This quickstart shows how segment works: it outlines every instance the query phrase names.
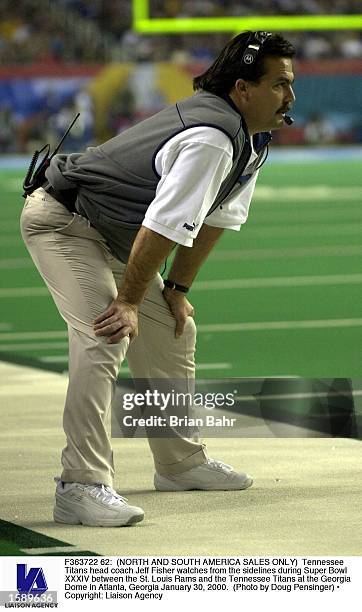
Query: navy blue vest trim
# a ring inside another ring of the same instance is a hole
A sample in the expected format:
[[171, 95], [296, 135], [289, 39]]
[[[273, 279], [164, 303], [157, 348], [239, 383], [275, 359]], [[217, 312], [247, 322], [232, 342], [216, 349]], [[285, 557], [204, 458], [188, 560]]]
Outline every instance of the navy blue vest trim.
[[253, 136], [253, 144], [255, 152], [259, 154], [266, 145], [271, 141], [272, 137], [272, 136], [270, 132], [260, 132], [262, 133], [258, 133]]
[[238, 108], [232, 99], [228, 94], [225, 94], [227, 95], [219, 96], [220, 97], [224, 100], [242, 117], [240, 110]]
[[184, 127], [186, 127], [186, 126], [182, 118], [177, 102], [176, 104], [176, 109], [178, 113], [180, 119]]
[[[233, 183], [229, 187], [226, 193], [222, 194], [222, 200], [224, 201], [229, 195], [238, 181], [239, 178], [242, 174], [246, 167], [251, 154], [251, 148], [250, 141], [246, 139], [243, 149], [242, 154], [239, 160], [238, 164], [238, 168], [234, 170], [235, 176]], [[219, 207], [219, 199], [218, 196], [209, 210], [206, 216], [207, 217]], [[239, 172], [236, 174], [236, 170]]]

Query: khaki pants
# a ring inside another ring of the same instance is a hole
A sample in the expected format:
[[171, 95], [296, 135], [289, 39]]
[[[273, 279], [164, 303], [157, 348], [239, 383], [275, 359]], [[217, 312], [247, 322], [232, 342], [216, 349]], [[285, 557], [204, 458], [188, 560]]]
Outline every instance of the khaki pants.
[[[27, 198], [21, 217], [21, 230], [24, 241], [38, 270], [46, 283], [61, 315], [68, 325], [69, 339], [69, 382], [65, 405], [63, 422], [67, 443], [62, 453], [63, 472], [61, 477], [65, 482], [100, 483], [112, 486], [114, 473], [112, 450], [106, 424], [118, 370], [126, 354], [133, 378], [165, 378], [189, 380], [191, 389], [194, 378], [194, 355], [196, 331], [193, 319], [189, 317], [183, 334], [179, 339], [174, 338], [175, 321], [162, 294], [163, 283], [159, 274], [155, 277], [139, 310], [139, 334], [129, 347], [128, 337], [114, 345], [107, 344], [104, 337], [95, 337], [92, 322], [115, 298], [126, 266], [113, 257], [103, 237], [84, 217], [72, 213], [40, 187]], [[148, 438], [157, 471], [163, 475], [180, 473], [205, 462], [206, 454], [203, 445], [178, 436], [171, 438]]]

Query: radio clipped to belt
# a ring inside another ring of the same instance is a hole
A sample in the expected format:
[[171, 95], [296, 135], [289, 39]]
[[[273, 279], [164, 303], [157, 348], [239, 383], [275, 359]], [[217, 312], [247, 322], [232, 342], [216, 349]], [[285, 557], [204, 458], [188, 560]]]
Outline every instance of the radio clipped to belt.
[[[43, 186], [46, 181], [45, 173], [47, 168], [48, 168], [52, 159], [58, 152], [65, 139], [80, 115], [80, 113], [78, 113], [73, 120], [59, 142], [51, 156], [50, 153], [50, 145], [46, 144], [41, 150], [35, 152], [32, 158], [23, 183], [23, 191], [24, 189], [23, 197], [25, 198], [38, 188]], [[36, 167], [40, 154], [45, 152], [37, 168]]]

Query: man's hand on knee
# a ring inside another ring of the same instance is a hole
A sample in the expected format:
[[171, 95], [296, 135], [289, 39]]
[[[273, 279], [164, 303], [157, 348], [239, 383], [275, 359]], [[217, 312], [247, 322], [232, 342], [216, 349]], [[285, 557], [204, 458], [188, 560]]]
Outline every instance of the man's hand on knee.
[[131, 342], [138, 334], [138, 310], [137, 306], [115, 299], [106, 310], [95, 319], [94, 324], [95, 336], [108, 336], [107, 343], [112, 344], [118, 343], [125, 337], [129, 336]]
[[171, 312], [176, 320], [175, 335], [176, 339], [182, 335], [188, 316], [194, 316], [194, 309], [190, 302], [186, 298], [183, 294], [177, 291], [172, 290], [165, 288], [163, 292], [163, 295], [170, 308]]

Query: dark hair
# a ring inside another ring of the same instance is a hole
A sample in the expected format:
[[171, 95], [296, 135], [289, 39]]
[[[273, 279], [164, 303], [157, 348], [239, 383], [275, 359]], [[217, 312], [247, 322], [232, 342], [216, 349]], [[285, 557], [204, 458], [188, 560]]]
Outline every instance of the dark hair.
[[230, 40], [210, 67], [202, 74], [193, 78], [193, 86], [194, 90], [198, 90], [202, 89], [218, 95], [224, 95], [230, 92], [234, 85], [237, 79], [242, 78], [248, 81], [257, 82], [266, 72], [264, 64], [264, 59], [271, 56], [292, 58], [295, 54], [295, 49], [291, 43], [278, 34], [273, 34], [268, 37], [260, 48], [256, 59], [252, 65], [248, 65], [242, 62], [243, 55], [252, 37], [252, 32], [248, 31], [240, 34]]

